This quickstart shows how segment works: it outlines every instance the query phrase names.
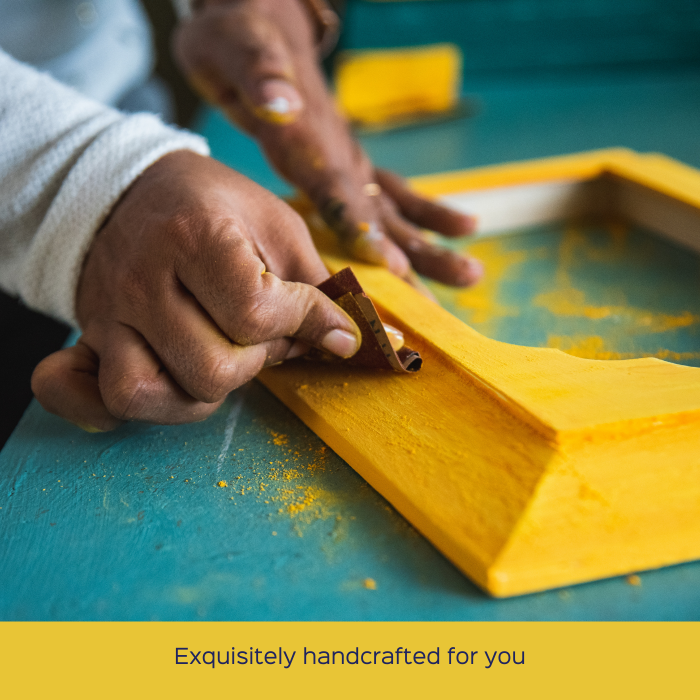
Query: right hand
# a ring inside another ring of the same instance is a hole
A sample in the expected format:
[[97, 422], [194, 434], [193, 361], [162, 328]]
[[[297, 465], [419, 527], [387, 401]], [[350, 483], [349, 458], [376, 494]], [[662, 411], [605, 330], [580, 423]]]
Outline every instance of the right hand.
[[361, 334], [352, 319], [314, 286], [329, 277], [302, 220], [289, 206], [250, 180], [215, 161], [186, 151], [167, 154], [138, 178], [116, 206], [95, 239], [87, 257], [78, 288], [77, 315], [83, 333], [76, 345], [48, 356], [36, 368], [31, 382], [35, 395], [43, 407], [89, 430], [111, 430], [127, 419], [167, 424], [204, 420], [223, 402], [229, 392], [253, 378], [262, 368], [304, 353], [311, 345], [347, 358], [359, 349]]
[[315, 32], [309, 11], [300, 0], [200, 0], [192, 17], [181, 24], [174, 39], [175, 55], [184, 73], [204, 97], [221, 107], [230, 119], [255, 138], [276, 171], [306, 194], [330, 228], [334, 230], [349, 257], [385, 266], [395, 274], [422, 288], [413, 271], [449, 285], [468, 286], [480, 279], [484, 268], [477, 260], [436, 244], [424, 236], [422, 229], [429, 229], [451, 238], [472, 234], [476, 219], [419, 196], [397, 175], [375, 167], [352, 134], [344, 118], [339, 114], [320, 68]]

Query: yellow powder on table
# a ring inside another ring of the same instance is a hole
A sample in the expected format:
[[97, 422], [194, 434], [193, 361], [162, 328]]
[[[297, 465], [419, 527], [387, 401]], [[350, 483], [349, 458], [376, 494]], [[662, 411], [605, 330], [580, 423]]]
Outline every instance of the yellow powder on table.
[[364, 587], [369, 590], [376, 590], [377, 586], [375, 580], [371, 578], [366, 578], [363, 582]]
[[271, 430], [269, 431], [273, 438], [273, 443], [277, 446], [282, 446], [288, 444], [289, 439], [287, 435], [283, 434]]
[[222, 480], [217, 483], [217, 486], [223, 488], [228, 486], [227, 481], [223, 480]]

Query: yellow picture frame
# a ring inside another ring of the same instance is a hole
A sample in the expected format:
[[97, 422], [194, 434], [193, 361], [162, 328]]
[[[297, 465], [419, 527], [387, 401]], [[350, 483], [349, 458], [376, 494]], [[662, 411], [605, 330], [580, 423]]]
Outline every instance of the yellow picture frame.
[[[579, 359], [553, 349], [516, 346], [486, 338], [385, 270], [345, 260], [317, 216], [305, 213], [331, 273], [350, 264], [384, 320], [402, 329], [409, 345], [422, 353], [425, 367], [415, 376], [299, 361], [265, 370], [259, 379], [472, 580], [493, 596], [511, 596], [700, 558], [700, 370], [651, 358], [615, 361]], [[615, 149], [415, 178], [414, 189], [432, 197], [460, 195], [470, 202], [486, 229], [516, 223], [533, 224], [590, 213], [614, 213], [693, 249], [700, 250], [700, 172], [663, 156]]]

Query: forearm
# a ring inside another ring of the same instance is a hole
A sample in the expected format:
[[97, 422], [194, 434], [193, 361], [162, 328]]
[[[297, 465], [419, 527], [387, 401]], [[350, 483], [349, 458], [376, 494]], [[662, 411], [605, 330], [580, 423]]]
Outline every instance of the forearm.
[[0, 287], [9, 293], [19, 294], [28, 305], [75, 325], [75, 292], [83, 261], [94, 236], [121, 195], [142, 172], [166, 153], [186, 149], [206, 155], [207, 147], [201, 138], [163, 125], [155, 116], [143, 114], [127, 116], [88, 99], [0, 52]]

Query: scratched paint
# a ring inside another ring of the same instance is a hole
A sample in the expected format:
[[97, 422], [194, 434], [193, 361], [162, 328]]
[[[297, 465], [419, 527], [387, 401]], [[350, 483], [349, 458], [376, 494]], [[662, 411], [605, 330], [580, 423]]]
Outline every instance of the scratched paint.
[[700, 367], [700, 261], [697, 255], [645, 230], [616, 222], [559, 226], [552, 225], [511, 232], [495, 237], [455, 243], [456, 247], [484, 260], [487, 276], [484, 282], [469, 290], [452, 290], [434, 283], [429, 283], [444, 306], [484, 335], [513, 344], [557, 348], [579, 357], [610, 360], [649, 357]]

